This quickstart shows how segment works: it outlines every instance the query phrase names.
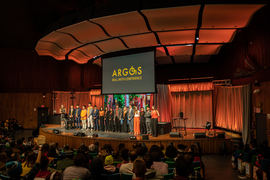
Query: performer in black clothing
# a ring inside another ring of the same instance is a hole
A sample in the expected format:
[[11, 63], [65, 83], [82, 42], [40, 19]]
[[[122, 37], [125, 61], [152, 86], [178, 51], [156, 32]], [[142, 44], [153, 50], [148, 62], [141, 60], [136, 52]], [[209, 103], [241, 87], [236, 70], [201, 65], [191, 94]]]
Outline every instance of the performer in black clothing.
[[114, 113], [112, 108], [111, 107], [108, 115], [109, 125], [109, 131], [113, 132], [114, 130], [114, 119], [113, 121], [114, 117]]
[[122, 114], [123, 120], [123, 132], [127, 133], [128, 129], [127, 131], [127, 123], [128, 117], [126, 116], [128, 116], [127, 112], [128, 114], [127, 107], [124, 107], [123, 112], [123, 116]]
[[141, 108], [140, 117], [140, 122], [141, 134], [147, 134], [146, 125], [145, 112], [143, 107]]
[[107, 107], [105, 107], [104, 110], [104, 114], [105, 128], [105, 132], [109, 132], [109, 119], [108, 118], [109, 112]]

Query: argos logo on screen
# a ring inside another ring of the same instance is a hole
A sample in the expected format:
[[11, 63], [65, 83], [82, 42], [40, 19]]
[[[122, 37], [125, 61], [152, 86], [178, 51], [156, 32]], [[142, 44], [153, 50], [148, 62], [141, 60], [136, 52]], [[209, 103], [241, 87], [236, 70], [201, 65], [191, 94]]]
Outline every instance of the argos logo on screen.
[[113, 70], [112, 75], [112, 81], [114, 82], [123, 81], [127, 81], [142, 80], [142, 77], [143, 71], [141, 66], [135, 67], [131, 66], [130, 68], [116, 69]]

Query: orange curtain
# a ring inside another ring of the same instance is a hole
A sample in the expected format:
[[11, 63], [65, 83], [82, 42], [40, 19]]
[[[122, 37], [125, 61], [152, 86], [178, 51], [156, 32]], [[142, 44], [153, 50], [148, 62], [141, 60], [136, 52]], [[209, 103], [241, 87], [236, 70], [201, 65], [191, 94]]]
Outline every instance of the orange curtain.
[[95, 89], [97, 90], [92, 90], [89, 92], [90, 100], [93, 106], [96, 105], [98, 109], [102, 106], [103, 108], [104, 106], [104, 97], [105, 96], [101, 95], [101, 90], [99, 89]]
[[[157, 94], [154, 94], [153, 97], [154, 104], [159, 112], [160, 116], [159, 120], [157, 121], [164, 122], [171, 122], [171, 100], [169, 86], [165, 85], [157, 85]], [[151, 101], [150, 104], [151, 105]], [[151, 106], [149, 107], [151, 108]], [[151, 97], [152, 99], [152, 96]]]
[[170, 87], [170, 91], [173, 92], [183, 92], [200, 91], [204, 91], [213, 90], [214, 88], [214, 86], [212, 82], [203, 82], [201, 83], [191, 83], [177, 84], [173, 84], [169, 85]]
[[211, 122], [212, 124], [212, 91], [201, 91], [195, 92], [197, 91], [193, 92], [173, 92], [171, 93], [172, 109], [172, 117], [177, 117], [177, 116], [182, 108], [183, 115], [189, 119], [187, 120], [186, 121], [186, 127], [191, 128], [203, 128], [203, 126], [205, 126], [207, 121]]
[[248, 97], [249, 99], [249, 95], [244, 95], [244, 93], [249, 86], [239, 86], [231, 87], [215, 86], [214, 93], [214, 115], [217, 128], [218, 127], [220, 127], [232, 130], [241, 132], [243, 128], [243, 119], [248, 119], [249, 117], [246, 112], [247, 111], [245, 107], [248, 103], [245, 102]]

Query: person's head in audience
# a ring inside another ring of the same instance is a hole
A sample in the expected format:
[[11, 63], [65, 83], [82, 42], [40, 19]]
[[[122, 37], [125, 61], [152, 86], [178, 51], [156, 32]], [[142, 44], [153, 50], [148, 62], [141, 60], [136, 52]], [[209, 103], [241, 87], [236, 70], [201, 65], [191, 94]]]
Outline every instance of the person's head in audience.
[[154, 162], [158, 162], [161, 161], [161, 157], [159, 152], [155, 151], [150, 154], [152, 158], [152, 159]]
[[34, 163], [35, 164], [37, 157], [37, 155], [33, 152], [32, 152], [28, 153], [28, 155], [26, 157], [26, 158], [25, 162], [24, 167], [33, 167]]
[[70, 149], [68, 144], [65, 144], [64, 147], [63, 151], [65, 152], [69, 150]]
[[10, 148], [16, 148], [16, 144], [15, 141], [12, 141], [10, 144]]
[[132, 163], [137, 159], [137, 155], [138, 156], [136, 151], [135, 150], [131, 150], [129, 154], [130, 162]]
[[42, 156], [41, 158], [40, 167], [41, 171], [43, 171], [47, 170], [49, 163], [49, 161], [47, 157], [46, 156]]
[[77, 153], [80, 153], [84, 155], [88, 153], [89, 151], [89, 149], [84, 145], [83, 145], [78, 149]]
[[94, 144], [90, 144], [89, 147], [88, 147], [90, 152], [93, 153], [95, 149], [95, 145]]
[[83, 167], [84, 166], [84, 162], [85, 156], [81, 153], [79, 153], [75, 156], [74, 161], [74, 165], [77, 167]]
[[48, 152], [47, 157], [56, 157], [56, 152], [55, 145], [54, 147], [53, 145], [49, 147], [49, 151]]
[[164, 157], [164, 155], [162, 151], [159, 147], [159, 146], [156, 145], [152, 145], [149, 151], [150, 156], [152, 152], [158, 152], [160, 154], [160, 158]]
[[33, 141], [33, 137], [29, 136], [31, 137], [28, 137], [28, 142], [32, 142]]
[[121, 159], [124, 161], [128, 161], [129, 154], [129, 150], [127, 148], [123, 147], [121, 150]]
[[88, 105], [88, 107], [91, 107], [91, 102], [89, 102]]
[[113, 165], [113, 161], [114, 163], [112, 155], [108, 155], [110, 156], [106, 156], [105, 159], [104, 164], [107, 165]]
[[162, 152], [164, 149], [164, 145], [162, 144], [160, 144], [159, 147]]
[[121, 151], [121, 149], [125, 147], [125, 144], [121, 143], [120, 143], [118, 147], [119, 151]]
[[66, 159], [73, 159], [74, 155], [74, 150], [72, 149], [68, 149], [70, 150], [67, 150], [64, 156]]
[[238, 148], [242, 150], [243, 148], [244, 150], [244, 143], [242, 141], [238, 143]]
[[257, 141], [253, 139], [253, 140], [250, 141], [249, 146], [251, 150], [255, 148], [257, 148]]
[[86, 109], [86, 106], [84, 105], [82, 106], [83, 110]]
[[190, 169], [188, 165], [188, 163], [186, 163], [184, 158], [183, 156], [179, 156], [176, 160], [175, 162], [175, 166], [177, 177], [180, 177], [184, 179], [185, 178], [187, 178], [190, 173], [189, 169], [190, 171]]
[[133, 149], [137, 149], [138, 145], [139, 144], [135, 143], [133, 145]]
[[133, 164], [133, 171], [136, 176], [136, 179], [144, 179], [146, 171], [147, 171], [146, 169], [146, 165], [144, 161], [145, 160], [140, 159], [136, 159]]
[[33, 150], [31, 146], [25, 146], [25, 156], [26, 158], [28, 154], [32, 152], [33, 152]]
[[10, 179], [11, 179], [14, 180], [12, 179], [16, 180], [20, 179], [20, 176], [22, 172], [22, 167], [20, 162], [16, 161], [9, 161], [11, 162], [7, 162], [5, 166], [6, 166], [6, 170], [8, 175], [9, 175]]
[[167, 146], [165, 155], [169, 158], [173, 158], [177, 157], [178, 153], [177, 149], [173, 146]]
[[49, 149], [52, 145], [55, 149], [56, 146], [56, 143], [55, 142], [51, 142], [49, 145]]
[[143, 160], [145, 161], [146, 167], [147, 169], [151, 169], [151, 167], [153, 164], [153, 160], [151, 156], [152, 155], [147, 154], [145, 156], [144, 154]]
[[187, 147], [186, 145], [182, 144], [178, 144], [178, 151], [181, 152], [185, 152], [185, 151]]
[[20, 159], [21, 161], [19, 153], [13, 153], [11, 156], [11, 161], [18, 161], [19, 163]]
[[95, 141], [94, 144], [97, 149], [99, 146], [99, 141]]
[[142, 141], [141, 146], [144, 150], [146, 154], [148, 151], [148, 149], [145, 143], [143, 142]]
[[103, 162], [100, 160], [102, 159], [96, 158], [92, 160], [90, 164], [90, 167], [91, 177], [95, 177], [102, 176], [103, 168]]
[[47, 153], [49, 150], [49, 145], [50, 144], [46, 143], [42, 146], [41, 150], [43, 154]]
[[191, 145], [189, 150], [187, 151], [190, 153], [194, 156], [197, 156], [199, 153], [199, 149], [197, 145], [193, 144], [194, 145]]
[[138, 156], [138, 158], [141, 158], [141, 160], [146, 153], [146, 149], [142, 147], [137, 147], [136, 152], [137, 150]]

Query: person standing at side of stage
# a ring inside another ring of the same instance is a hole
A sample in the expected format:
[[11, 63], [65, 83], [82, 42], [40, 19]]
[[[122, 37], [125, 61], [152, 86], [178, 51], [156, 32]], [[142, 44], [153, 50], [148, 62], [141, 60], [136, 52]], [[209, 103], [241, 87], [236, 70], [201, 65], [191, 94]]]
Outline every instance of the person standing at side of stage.
[[158, 125], [158, 119], [160, 115], [159, 114], [159, 113], [154, 105], [153, 104], [151, 113], [152, 127], [152, 133], [153, 137], [157, 137], [158, 135], [158, 131], [157, 133], [158, 129], [157, 131]]
[[93, 125], [92, 114], [93, 108], [91, 102], [88, 103], [87, 114], [87, 118], [88, 126], [88, 130], [91, 130], [89, 129], [93, 130]]
[[94, 109], [92, 113], [92, 115], [94, 122], [94, 131], [98, 131], [99, 129], [99, 123], [98, 125], [99, 119], [99, 111], [96, 106], [95, 104]]
[[128, 120], [127, 116], [128, 110], [127, 112], [127, 107], [124, 107], [123, 112], [123, 116], [122, 114], [123, 120], [123, 132], [127, 133], [127, 120]]
[[100, 107], [99, 113], [100, 127], [100, 131], [104, 131], [104, 115], [105, 117], [104, 112], [105, 114], [103, 107]]
[[69, 111], [69, 117], [73, 123], [74, 125], [74, 129], [76, 126], [74, 117], [75, 115], [75, 111], [73, 105], [71, 105]]
[[130, 103], [128, 113], [129, 126], [130, 128], [130, 133], [128, 134], [134, 134], [134, 111], [132, 106]]
[[107, 107], [105, 107], [104, 110], [104, 114], [105, 128], [105, 132], [109, 132], [109, 122], [108, 115], [109, 117], [109, 112]]
[[140, 112], [137, 108], [137, 106], [134, 106], [134, 131], [135, 135], [140, 135]]
[[120, 121], [121, 123], [122, 114], [122, 110], [117, 103], [116, 106], [114, 114], [115, 128], [115, 132], [120, 132], [121, 130]]
[[152, 135], [152, 128], [151, 117], [151, 113], [150, 108], [151, 107], [147, 106], [145, 114], [146, 122], [147, 134], [145, 135]]
[[76, 124], [76, 129], [81, 129], [81, 124], [80, 120], [81, 116], [81, 108], [79, 108], [79, 103], [78, 105], [77, 103], [75, 112]]
[[113, 117], [114, 119], [114, 113], [112, 108], [111, 107], [108, 115], [109, 125], [109, 131], [113, 132], [114, 130], [114, 122]]
[[83, 110], [82, 108], [81, 113], [82, 127], [83, 125], [82, 130], [86, 130], [86, 126], [87, 112], [86, 107], [87, 106], [83, 105]]

